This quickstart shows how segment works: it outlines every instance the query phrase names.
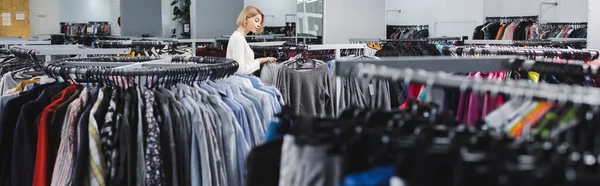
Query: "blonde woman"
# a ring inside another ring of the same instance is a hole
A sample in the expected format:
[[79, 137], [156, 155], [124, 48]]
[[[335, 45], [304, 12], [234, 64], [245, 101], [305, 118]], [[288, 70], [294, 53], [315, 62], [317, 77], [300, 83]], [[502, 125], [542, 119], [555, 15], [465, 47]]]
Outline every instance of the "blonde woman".
[[236, 73], [247, 75], [251, 74], [260, 68], [260, 63], [275, 62], [277, 58], [269, 57], [254, 59], [254, 55], [253, 51], [248, 44], [245, 38], [247, 34], [251, 32], [256, 33], [261, 33], [263, 29], [264, 23], [264, 16], [261, 11], [257, 8], [253, 6], [247, 6], [240, 14], [237, 20], [238, 29], [233, 33], [229, 39], [226, 56], [226, 58], [233, 59], [239, 63], [239, 67]]

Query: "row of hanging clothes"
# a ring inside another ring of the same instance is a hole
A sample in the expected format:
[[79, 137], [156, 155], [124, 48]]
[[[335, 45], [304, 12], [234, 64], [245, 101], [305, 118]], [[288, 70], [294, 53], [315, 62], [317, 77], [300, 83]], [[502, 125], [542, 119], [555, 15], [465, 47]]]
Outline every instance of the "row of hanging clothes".
[[0, 95], [4, 95], [25, 89], [31, 88], [32, 87], [21, 86], [17, 86], [22, 82], [38, 81], [40, 80], [33, 77], [44, 73], [38, 73], [41, 69], [40, 65], [42, 61], [38, 60], [38, 59], [34, 50], [21, 49], [17, 47], [13, 47], [8, 51], [9, 55], [0, 62]]
[[428, 38], [429, 36], [429, 25], [387, 25], [387, 28], [386, 28], [388, 35], [387, 39], [415, 39]]
[[[248, 158], [248, 185], [384, 185], [455, 186], [562, 185], [600, 185], [599, 173], [600, 161], [597, 161], [600, 153], [597, 148], [600, 131], [595, 125], [600, 115], [596, 108], [600, 103], [599, 99], [581, 99], [590, 95], [600, 95], [598, 89], [563, 85], [535, 85], [519, 80], [476, 80], [408, 68], [394, 69], [400, 63], [410, 65], [408, 60], [387, 59], [388, 68], [359, 64], [336, 75], [370, 79], [380, 79], [395, 82], [401, 81], [427, 85], [430, 90], [436, 88], [450, 92], [470, 92], [508, 98], [506, 103], [499, 105], [475, 125], [467, 124], [455, 118], [452, 110], [444, 109], [441, 104], [433, 101], [419, 102], [412, 99], [407, 108], [390, 110], [370, 108], [350, 107], [332, 117], [316, 116], [298, 113], [286, 107], [279, 116], [281, 123], [269, 129], [277, 134], [266, 139], [266, 143], [252, 149]], [[518, 68], [527, 68], [532, 62], [536, 70], [545, 69], [553, 71], [566, 67], [574, 70], [574, 64], [557, 66], [552, 62], [498, 59], [505, 61], [506, 65]], [[473, 66], [488, 64], [482, 59], [469, 58]], [[436, 69], [440, 69], [438, 60], [429, 64]], [[341, 65], [350, 61], [341, 61], [335, 65]], [[379, 62], [367, 61], [374, 64], [384, 64]], [[470, 108], [485, 111], [485, 108]], [[583, 65], [577, 67], [587, 70]], [[428, 62], [425, 58], [422, 63]]]
[[551, 23], [546, 23], [542, 25], [535, 31], [537, 36], [535, 39], [540, 39], [561, 38], [587, 38], [587, 22], [583, 22], [575, 23], [577, 22], [569, 23], [555, 23], [549, 22]]
[[111, 35], [111, 27], [109, 23], [107, 22], [91, 22], [87, 23], [61, 23], [61, 29], [60, 33], [61, 33], [67, 36], [71, 36], [92, 35]]
[[[568, 60], [578, 60], [591, 61], [598, 58], [598, 51], [549, 48], [550, 47], [527, 48], [511, 46], [470, 46], [458, 47], [448, 44], [450, 43], [435, 44], [428, 42], [387, 42], [383, 48], [376, 53], [376, 57], [417, 56], [439, 56], [474, 57], [500, 55], [515, 55], [535, 59], [552, 58], [555, 63], [564, 63]], [[402, 82], [398, 83], [389, 83], [389, 89], [391, 104], [391, 108], [406, 108], [407, 104], [407, 100], [415, 99], [423, 101], [427, 101], [426, 96], [431, 95], [441, 103], [444, 96], [448, 97], [453, 99], [446, 99], [444, 106], [453, 110], [457, 111], [456, 116], [463, 118], [476, 118], [467, 123], [471, 123], [479, 117], [467, 117], [470, 104], [461, 104], [464, 102], [469, 103], [469, 99], [479, 103], [484, 103], [492, 108], [493, 106], [503, 102], [502, 98], [495, 98], [496, 102], [493, 104], [486, 104], [489, 102], [488, 98], [478, 97], [470, 97], [470, 94], [445, 95], [442, 91], [428, 90], [422, 85], [413, 85]], [[543, 73], [531, 70], [504, 70], [491, 72], [454, 73], [454, 75], [459, 75], [474, 79], [489, 79], [493, 80], [516, 79], [526, 79], [534, 83], [542, 82], [546, 82], [558, 84], [565, 84], [589, 86], [597, 86], [596, 81], [600, 80], [592, 76], [580, 75], [566, 75], [549, 72]], [[479, 113], [474, 115], [485, 116], [485, 114]]]
[[129, 48], [132, 50], [124, 56], [132, 57], [141, 56], [153, 56], [157, 57], [174, 56], [181, 56], [192, 57], [192, 49], [185, 46], [181, 46], [181, 43], [174, 41], [143, 41], [121, 40], [98, 40], [92, 43], [92, 48]]
[[524, 16], [522, 17], [487, 17], [486, 22], [482, 25], [477, 26], [474, 30], [473, 37], [471, 37], [475, 40], [530, 40], [538, 38], [539, 34], [538, 30], [540, 26], [538, 23], [538, 16]]
[[437, 56], [441, 55], [441, 47], [449, 45], [458, 45], [460, 41], [461, 43], [462, 37], [440, 37], [438, 38], [409, 39], [393, 39], [381, 40], [381, 49], [377, 51], [374, 55], [379, 57], [402, 56]]
[[530, 40], [514, 41], [510, 41], [510, 43], [498, 43], [492, 42], [488, 43], [484, 42], [482, 43], [478, 42], [474, 44], [475, 43], [468, 43], [467, 41], [468, 46], [487, 47], [489, 46], [494, 47], [503, 47], [507, 48], [514, 47], [542, 48], [566, 49], [587, 49], [587, 39], [574, 39], [572, 40]]
[[0, 148], [4, 149], [0, 155], [0, 175], [3, 185], [231, 185], [246, 185], [246, 158], [251, 148], [263, 142], [267, 125], [276, 119], [273, 114], [279, 113], [284, 102], [281, 94], [276, 88], [264, 84], [256, 77], [234, 74], [238, 67], [237, 62], [224, 58], [183, 57], [176, 56], [169, 58], [145, 57], [104, 57], [64, 59], [45, 63], [42, 71], [47, 73], [34, 83], [22, 81], [17, 87], [33, 85], [30, 89], [14, 92], [0, 97]]
[[[382, 48], [375, 53], [375, 57], [395, 57], [402, 56], [406, 57], [413, 56], [411, 57], [422, 56], [422, 57], [429, 56], [442, 56], [442, 47], [455, 44], [456, 42], [461, 40], [461, 38], [444, 37], [442, 38], [430, 38], [418, 40], [407, 39], [393, 40], [385, 40]], [[406, 103], [409, 96], [409, 86], [405, 83], [388, 83], [389, 100], [391, 104], [390, 108], [396, 108], [400, 107]], [[421, 91], [416, 91], [418, 96]], [[415, 94], [415, 90], [413, 90], [413, 94]]]
[[[331, 116], [335, 115], [340, 107], [340, 103], [336, 102], [336, 95], [345, 90], [336, 90], [336, 85], [335, 76], [333, 75], [336, 50], [327, 49], [317, 50], [307, 50], [307, 48], [300, 49], [296, 48], [295, 54], [287, 60], [263, 65], [258, 76], [264, 83], [273, 85], [281, 91], [285, 102], [298, 113], [302, 113], [319, 116]], [[360, 58], [364, 56], [364, 48], [359, 49], [339, 49], [339, 56], [346, 57], [355, 57]], [[348, 99], [356, 98], [358, 100], [355, 96], [348, 96]]]
[[[502, 81], [513, 79], [525, 80], [533, 84], [541, 83], [550, 84], [563, 84], [592, 87], [598, 87], [596, 81], [600, 80], [591, 74], [583, 73], [581, 64], [586, 62], [581, 60], [590, 60], [598, 57], [598, 52], [575, 50], [532, 48], [479, 48], [457, 47], [444, 47], [442, 52], [446, 55], [461, 57], [516, 55], [530, 59], [543, 60], [549, 63], [536, 63], [540, 66], [535, 66], [531, 68], [509, 68], [498, 71], [484, 71], [465, 73], [453, 73], [453, 75], [465, 77], [469, 79], [479, 80]], [[454, 115], [462, 122], [468, 125], [473, 125], [496, 109], [507, 101], [507, 97], [496, 96], [484, 94], [465, 92], [444, 92], [429, 90], [424, 86], [419, 84], [411, 84], [408, 89], [407, 99], [416, 99], [423, 102], [431, 101], [433, 100], [427, 100], [426, 96], [431, 95], [430, 99], [436, 100], [443, 105], [443, 108], [455, 111]], [[579, 65], [569, 66], [564, 66], [571, 63]]]

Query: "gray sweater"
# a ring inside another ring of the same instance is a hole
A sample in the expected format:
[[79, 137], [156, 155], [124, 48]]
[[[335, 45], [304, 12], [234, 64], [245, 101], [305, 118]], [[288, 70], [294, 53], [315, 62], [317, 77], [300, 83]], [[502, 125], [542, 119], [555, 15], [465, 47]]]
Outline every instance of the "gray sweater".
[[330, 73], [327, 64], [319, 64], [316, 68], [312, 69], [295, 70], [284, 65], [282, 65], [278, 71], [276, 83], [276, 86], [281, 92], [285, 102], [297, 113], [310, 116], [335, 116], [336, 114], [334, 94], [334, 87], [333, 83], [334, 78]]

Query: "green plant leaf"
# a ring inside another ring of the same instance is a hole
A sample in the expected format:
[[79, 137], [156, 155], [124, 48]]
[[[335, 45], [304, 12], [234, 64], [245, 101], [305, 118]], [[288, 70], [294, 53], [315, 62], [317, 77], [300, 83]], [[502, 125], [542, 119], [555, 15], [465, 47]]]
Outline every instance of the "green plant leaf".
[[171, 4], [171, 6], [175, 5], [180, 1], [178, 0], [174, 0]]

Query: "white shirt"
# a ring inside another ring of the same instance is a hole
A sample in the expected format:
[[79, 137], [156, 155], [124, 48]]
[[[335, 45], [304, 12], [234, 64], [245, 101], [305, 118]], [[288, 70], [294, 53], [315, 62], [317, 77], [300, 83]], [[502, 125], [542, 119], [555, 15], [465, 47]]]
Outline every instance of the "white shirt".
[[237, 73], [246, 75], [251, 74], [256, 70], [260, 69], [260, 62], [254, 59], [255, 57], [253, 51], [250, 47], [246, 40], [244, 35], [238, 31], [234, 31], [234, 33], [230, 36], [227, 49], [226, 58], [234, 60], [239, 63], [239, 67]]

